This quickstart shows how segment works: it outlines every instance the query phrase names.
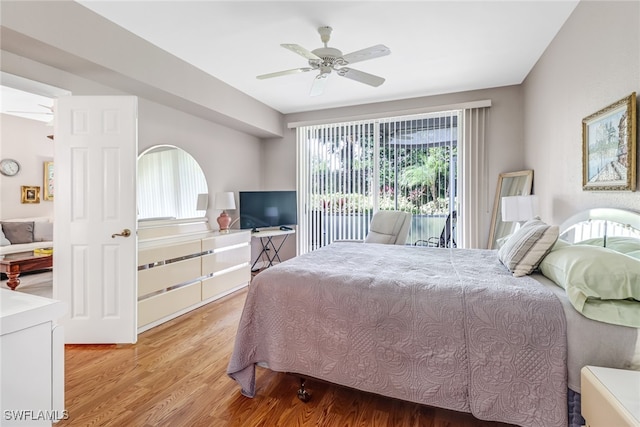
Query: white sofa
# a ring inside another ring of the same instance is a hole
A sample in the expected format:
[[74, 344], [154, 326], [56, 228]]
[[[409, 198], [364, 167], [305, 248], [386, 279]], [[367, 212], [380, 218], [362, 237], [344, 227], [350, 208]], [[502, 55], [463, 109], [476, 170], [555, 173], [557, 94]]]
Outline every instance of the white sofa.
[[[50, 217], [37, 217], [35, 218], [28, 218], [8, 219], [0, 221], [3, 225], [0, 229], [0, 256], [21, 252], [32, 251], [35, 249], [53, 247], [53, 223]], [[28, 242], [12, 243], [4, 231], [4, 223], [19, 223], [33, 222], [33, 234], [32, 241]]]

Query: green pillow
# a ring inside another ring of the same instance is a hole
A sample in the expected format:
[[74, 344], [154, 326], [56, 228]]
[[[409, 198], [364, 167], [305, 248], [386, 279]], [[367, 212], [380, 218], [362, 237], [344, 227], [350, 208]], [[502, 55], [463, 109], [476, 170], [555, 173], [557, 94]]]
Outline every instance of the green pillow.
[[585, 245], [572, 245], [560, 248], [549, 253], [541, 262], [539, 268], [544, 275], [566, 290], [566, 294], [574, 308], [588, 318], [603, 322], [631, 327], [640, 328], [640, 260], [604, 247]]
[[539, 267], [544, 275], [566, 290], [570, 300], [578, 311], [582, 311], [585, 301], [589, 298], [595, 298], [605, 300], [615, 300], [634, 299], [640, 302], [640, 261], [631, 257], [603, 247], [584, 245], [570, 245], [551, 252], [542, 260]]
[[627, 256], [631, 256], [632, 257], [640, 260], [640, 250], [637, 250], [633, 251], [626, 253]]
[[551, 250], [552, 251], [554, 251], [564, 247], [569, 246], [572, 244], [568, 242], [559, 238], [558, 238], [556, 242], [554, 244]]
[[[608, 248], [625, 254], [632, 251], [640, 250], [640, 238], [619, 236], [612, 236], [606, 238], [606, 247]], [[582, 241], [575, 243], [577, 244], [581, 244], [599, 246], [604, 246], [604, 238], [593, 238]]]

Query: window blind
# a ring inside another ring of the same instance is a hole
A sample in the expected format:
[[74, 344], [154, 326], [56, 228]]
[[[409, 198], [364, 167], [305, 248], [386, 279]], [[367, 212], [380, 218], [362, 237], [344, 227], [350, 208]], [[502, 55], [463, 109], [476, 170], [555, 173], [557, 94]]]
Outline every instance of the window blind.
[[411, 245], [437, 243], [447, 218], [456, 208], [456, 201], [459, 125], [461, 110], [322, 125], [301, 126], [297, 128], [299, 217], [297, 238], [299, 255], [338, 240], [363, 240], [367, 233], [369, 223], [374, 212], [380, 209], [404, 210], [414, 214], [408, 241]]

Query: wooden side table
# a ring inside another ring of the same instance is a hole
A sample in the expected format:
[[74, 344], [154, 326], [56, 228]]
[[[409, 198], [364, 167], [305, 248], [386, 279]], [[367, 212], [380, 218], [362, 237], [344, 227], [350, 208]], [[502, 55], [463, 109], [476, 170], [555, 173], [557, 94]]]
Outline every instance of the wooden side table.
[[21, 273], [40, 270], [50, 268], [53, 266], [53, 254], [34, 254], [34, 252], [21, 252], [19, 253], [9, 254], [0, 259], [0, 272], [7, 274], [8, 278], [7, 285], [12, 291], [20, 284], [20, 280], [18, 277]]
[[581, 371], [581, 405], [582, 415], [586, 422], [586, 427], [623, 427], [627, 426], [634, 427], [640, 427], [640, 371], [636, 371], [590, 366], [584, 366]]

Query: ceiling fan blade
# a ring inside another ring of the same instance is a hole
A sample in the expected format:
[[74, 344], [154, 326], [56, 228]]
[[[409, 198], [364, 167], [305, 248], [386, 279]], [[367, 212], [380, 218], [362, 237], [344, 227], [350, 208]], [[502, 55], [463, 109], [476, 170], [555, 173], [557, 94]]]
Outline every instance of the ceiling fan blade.
[[6, 111], [9, 113], [34, 114], [47, 115], [53, 115], [53, 113], [51, 112], [43, 112], [27, 111], [11, 110]]
[[342, 57], [347, 64], [351, 64], [362, 61], [366, 60], [380, 57], [388, 55], [391, 53], [389, 48], [385, 46], [380, 44], [344, 55]]
[[257, 76], [256, 78], [259, 79], [264, 79], [299, 73], [303, 72], [307, 72], [313, 70], [313, 68], [309, 67], [305, 67], [303, 68], [299, 68], [281, 71], [262, 75]]
[[296, 44], [281, 44], [281, 46], [294, 52], [304, 57], [309, 60], [321, 60], [321, 58], [304, 48]]
[[321, 73], [314, 79], [310, 93], [310, 96], [317, 96], [322, 94], [324, 90], [324, 88], [328, 79], [329, 73]]
[[357, 70], [345, 67], [338, 69], [337, 71], [339, 75], [371, 86], [377, 87], [384, 83], [385, 79], [381, 77]]

